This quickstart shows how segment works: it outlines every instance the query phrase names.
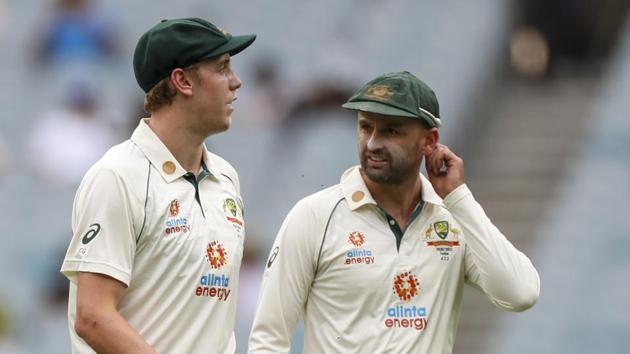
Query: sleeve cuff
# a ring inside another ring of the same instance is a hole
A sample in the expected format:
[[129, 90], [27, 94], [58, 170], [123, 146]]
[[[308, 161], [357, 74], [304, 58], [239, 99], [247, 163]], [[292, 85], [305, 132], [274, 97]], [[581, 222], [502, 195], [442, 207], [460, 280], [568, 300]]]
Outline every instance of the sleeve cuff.
[[455, 189], [446, 196], [443, 200], [443, 202], [447, 209], [453, 207], [460, 201], [469, 195], [472, 196], [472, 192], [469, 189], [466, 184], [462, 184]]
[[131, 277], [129, 273], [106, 263], [94, 262], [87, 262], [83, 260], [65, 260], [60, 271], [72, 282], [76, 282], [76, 276], [78, 272], [85, 272], [103, 274], [111, 277], [123, 283], [128, 287], [130, 282]]

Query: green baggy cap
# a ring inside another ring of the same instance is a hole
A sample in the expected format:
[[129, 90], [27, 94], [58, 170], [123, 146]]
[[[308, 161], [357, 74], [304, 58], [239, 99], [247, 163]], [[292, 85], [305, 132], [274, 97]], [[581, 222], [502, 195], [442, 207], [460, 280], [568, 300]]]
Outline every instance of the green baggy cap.
[[256, 38], [256, 34], [234, 36], [201, 18], [184, 18], [180, 19], [164, 20], [150, 29], [140, 37], [134, 52], [133, 64], [136, 80], [142, 89], [147, 92], [161, 80], [170, 75], [172, 70], [179, 67], [183, 68], [197, 62], [227, 53], [234, 55], [240, 52], [253, 43]]
[[429, 127], [439, 128], [441, 124], [438, 101], [434, 92], [429, 86], [412, 74], [406, 71], [384, 74], [372, 80], [365, 85], [341, 106], [348, 109], [377, 113], [385, 115], [418, 118], [426, 122]]

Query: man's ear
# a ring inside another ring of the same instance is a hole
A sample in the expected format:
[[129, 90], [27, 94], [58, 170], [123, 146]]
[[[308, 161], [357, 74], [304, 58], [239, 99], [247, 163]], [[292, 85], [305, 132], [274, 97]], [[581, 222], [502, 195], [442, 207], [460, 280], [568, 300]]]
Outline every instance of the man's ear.
[[432, 153], [437, 147], [439, 140], [439, 132], [437, 128], [429, 128], [425, 133], [425, 137], [424, 142], [421, 147], [421, 153], [426, 156]]
[[193, 83], [190, 75], [187, 75], [186, 71], [181, 68], [177, 68], [172, 71], [170, 75], [170, 79], [171, 83], [176, 90], [185, 96], [191, 96], [193, 91]]

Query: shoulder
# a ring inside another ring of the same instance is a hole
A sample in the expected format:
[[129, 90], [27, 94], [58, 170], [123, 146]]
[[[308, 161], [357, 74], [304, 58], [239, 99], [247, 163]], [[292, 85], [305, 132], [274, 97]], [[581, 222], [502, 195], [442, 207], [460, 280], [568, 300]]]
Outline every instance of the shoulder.
[[209, 164], [209, 168], [213, 171], [220, 174], [236, 183], [238, 182], [238, 175], [234, 167], [227, 161], [221, 157], [215, 154], [208, 151], [207, 153], [207, 157]]
[[130, 172], [134, 172], [139, 168], [143, 168], [145, 169], [149, 162], [148, 158], [144, 154], [132, 140], [127, 140], [110, 148], [95, 165], [99, 167], [113, 170], [123, 174]]
[[326, 222], [330, 216], [339, 205], [344, 203], [345, 199], [341, 191], [340, 185], [334, 185], [305, 197], [296, 203], [294, 210], [298, 210], [303, 213], [308, 212], [317, 220], [326, 223]]
[[86, 173], [81, 184], [80, 190], [91, 184], [91, 182], [96, 182], [95, 188], [104, 188], [109, 186], [100, 185], [100, 183], [115, 183], [118, 188], [124, 188], [128, 192], [134, 194], [143, 192], [145, 190], [150, 168], [149, 160], [145, 156], [130, 139], [120, 144], [114, 146], [107, 151], [100, 160], [95, 163]]

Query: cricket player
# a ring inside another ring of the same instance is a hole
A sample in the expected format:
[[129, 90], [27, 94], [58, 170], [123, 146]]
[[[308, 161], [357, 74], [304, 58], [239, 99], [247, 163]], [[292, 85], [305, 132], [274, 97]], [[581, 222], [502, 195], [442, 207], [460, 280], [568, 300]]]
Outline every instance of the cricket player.
[[[360, 166], [350, 168], [342, 176], [339, 184], [302, 199], [289, 213], [280, 229], [268, 260], [249, 343], [249, 353], [288, 353], [296, 322], [303, 316], [305, 324], [304, 353], [452, 353], [464, 282], [482, 290], [495, 305], [508, 311], [523, 311], [534, 305], [539, 295], [539, 277], [530, 260], [515, 248], [491, 222], [464, 182], [463, 161], [439, 141], [440, 119], [438, 101], [432, 89], [409, 72], [397, 72], [382, 75], [369, 82], [342, 106], [359, 112], [357, 128]], [[424, 158], [429, 178], [419, 173]]]
[[234, 327], [237, 286], [245, 233], [238, 176], [230, 164], [207, 150], [203, 141], [209, 136], [228, 129], [237, 92], [242, 83], [231, 67], [231, 57], [248, 47], [255, 39], [255, 35], [233, 36], [202, 18], [163, 20], [142, 35], [136, 46], [133, 62], [136, 80], [145, 93], [145, 108], [152, 116], [141, 120], [129, 140], [110, 149], [86, 174], [76, 194], [72, 218], [73, 235], [61, 271], [70, 280], [69, 325], [73, 353], [188, 353], [231, 353], [235, 351]]

